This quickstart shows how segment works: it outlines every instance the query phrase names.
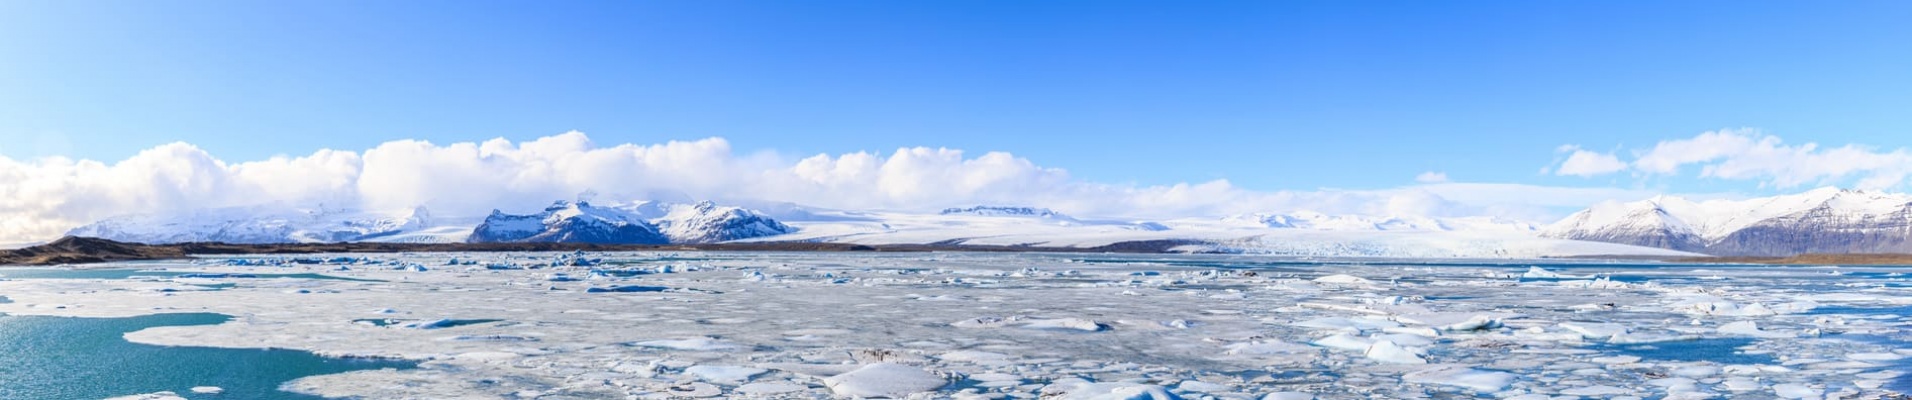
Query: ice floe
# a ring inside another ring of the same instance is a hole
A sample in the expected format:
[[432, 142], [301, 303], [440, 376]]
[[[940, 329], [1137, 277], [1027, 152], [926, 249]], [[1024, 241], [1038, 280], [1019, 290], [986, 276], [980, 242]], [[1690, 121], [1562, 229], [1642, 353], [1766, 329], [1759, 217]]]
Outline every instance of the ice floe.
[[1614, 398], [1879, 398], [1908, 383], [1903, 371], [1912, 350], [1903, 329], [1912, 319], [1912, 280], [1894, 269], [1787, 267], [1716, 266], [1576, 260], [1492, 263], [1099, 254], [567, 252], [340, 255], [202, 260], [138, 264], [137, 268], [170, 274], [127, 279], [0, 279], [0, 314], [102, 317], [174, 312], [215, 312], [235, 317], [219, 325], [158, 327], [125, 334], [127, 340], [158, 345], [301, 349], [329, 356], [419, 360], [417, 369], [358, 371], [301, 378], [283, 386], [299, 393], [346, 398], [944, 398], [1287, 399], [1492, 397], [1506, 399]]
[[919, 393], [935, 391], [948, 383], [946, 378], [927, 372], [920, 368], [905, 365], [886, 363], [878, 363], [864, 366], [852, 371], [824, 379], [823, 382], [836, 394], [842, 396], [869, 397], [899, 397]]

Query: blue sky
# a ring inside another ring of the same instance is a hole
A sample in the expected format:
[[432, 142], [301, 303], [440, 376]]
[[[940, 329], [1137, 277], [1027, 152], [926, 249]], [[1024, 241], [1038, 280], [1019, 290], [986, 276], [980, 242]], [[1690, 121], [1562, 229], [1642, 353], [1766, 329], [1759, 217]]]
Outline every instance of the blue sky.
[[[1901, 148], [1911, 136], [1912, 72], [1912, 2], [1349, 2], [897, 1], [744, 2], [204, 1], [14, 1], [0, 2], [0, 154], [20, 159], [51, 155], [115, 161], [164, 143], [183, 140], [225, 160], [256, 160], [277, 154], [304, 155], [320, 148], [360, 150], [405, 137], [447, 143], [502, 137], [522, 141], [580, 129], [598, 143], [655, 143], [723, 136], [739, 152], [773, 151], [791, 157], [923, 146], [1009, 152], [1087, 181], [1157, 185], [1222, 179], [1251, 190], [1398, 187], [1431, 170], [1457, 181], [1700, 192], [1778, 192], [1767, 180], [1627, 173], [1564, 176], [1541, 172], [1566, 158], [1562, 145], [1621, 155], [1717, 129], [1749, 127], [1792, 143], [1857, 144], [1884, 151]], [[1816, 183], [1847, 184], [1861, 178], [1841, 175]]]

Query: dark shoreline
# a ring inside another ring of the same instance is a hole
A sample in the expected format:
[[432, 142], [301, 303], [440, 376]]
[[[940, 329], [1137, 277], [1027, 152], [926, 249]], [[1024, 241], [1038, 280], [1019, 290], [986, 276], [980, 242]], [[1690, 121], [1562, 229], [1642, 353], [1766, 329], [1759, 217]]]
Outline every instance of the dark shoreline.
[[40, 265], [92, 263], [124, 261], [181, 259], [196, 255], [355, 253], [447, 252], [574, 251], [788, 251], [811, 252], [922, 252], [945, 251], [1010, 252], [1146, 253], [1166, 253], [1173, 247], [1200, 242], [1171, 240], [1125, 242], [1087, 248], [1065, 247], [970, 245], [955, 243], [880, 245], [810, 242], [774, 242], [706, 244], [596, 244], [574, 243], [375, 243], [265, 244], [193, 243], [153, 245], [80, 237], [66, 237], [46, 244], [11, 250], [0, 250], [0, 265]]

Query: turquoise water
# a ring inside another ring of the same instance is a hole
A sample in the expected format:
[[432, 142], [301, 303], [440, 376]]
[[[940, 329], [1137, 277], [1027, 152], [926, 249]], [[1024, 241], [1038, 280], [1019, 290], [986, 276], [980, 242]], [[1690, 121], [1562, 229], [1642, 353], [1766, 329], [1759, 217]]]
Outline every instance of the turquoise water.
[[[315, 399], [319, 398], [277, 390], [281, 384], [301, 377], [368, 369], [417, 367], [413, 361], [325, 358], [304, 351], [155, 346], [124, 341], [123, 333], [159, 326], [213, 325], [230, 320], [228, 316], [206, 313], [183, 313], [121, 318], [83, 318], [0, 315], [0, 399], [91, 399], [171, 390], [189, 398], [262, 399]], [[219, 386], [226, 392], [216, 396], [190, 394], [189, 389], [195, 386]]]
[[1647, 360], [1691, 362], [1708, 361], [1724, 364], [1776, 364], [1780, 361], [1771, 355], [1743, 353], [1739, 348], [1754, 343], [1755, 339], [1745, 338], [1707, 338], [1642, 344], [1602, 345], [1595, 348], [1620, 354], [1640, 357]]

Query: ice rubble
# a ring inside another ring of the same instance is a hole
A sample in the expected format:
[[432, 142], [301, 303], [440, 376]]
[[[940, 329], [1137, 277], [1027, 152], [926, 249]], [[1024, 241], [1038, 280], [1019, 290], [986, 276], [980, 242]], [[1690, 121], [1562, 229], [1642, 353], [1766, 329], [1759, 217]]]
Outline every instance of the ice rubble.
[[[320, 273], [368, 280], [228, 279], [233, 287], [205, 288], [205, 278], [0, 279], [0, 313], [113, 317], [166, 312], [218, 312], [238, 317], [222, 325], [154, 328], [126, 334], [126, 339], [152, 344], [305, 349], [332, 356], [413, 358], [422, 368], [314, 376], [288, 383], [287, 389], [316, 395], [376, 398], [529, 397], [614, 398], [732, 397], [823, 398], [834, 396], [949, 398], [1431, 398], [1478, 395], [1512, 399], [1619, 396], [1674, 399], [1741, 397], [1836, 398], [1889, 394], [1912, 351], [1903, 339], [1912, 317], [1888, 313], [1912, 303], [1912, 282], [1886, 272], [1849, 269], [1839, 278], [1808, 267], [1576, 266], [1574, 276], [1536, 279], [1546, 264], [1429, 265], [1380, 262], [1268, 263], [1266, 259], [1229, 257], [930, 253], [853, 255], [766, 253], [496, 253], [316, 256], [300, 263], [265, 257], [138, 265], [147, 268], [209, 274]], [[1656, 347], [1732, 342], [1699, 358], [1655, 352]], [[669, 290], [590, 292], [607, 287], [655, 287]], [[421, 270], [388, 267], [454, 265]]]
[[823, 379], [823, 383], [835, 394], [843, 396], [866, 397], [900, 397], [912, 394], [935, 391], [948, 383], [946, 379], [918, 368], [904, 365], [889, 363], [877, 363], [864, 366], [852, 371]]

